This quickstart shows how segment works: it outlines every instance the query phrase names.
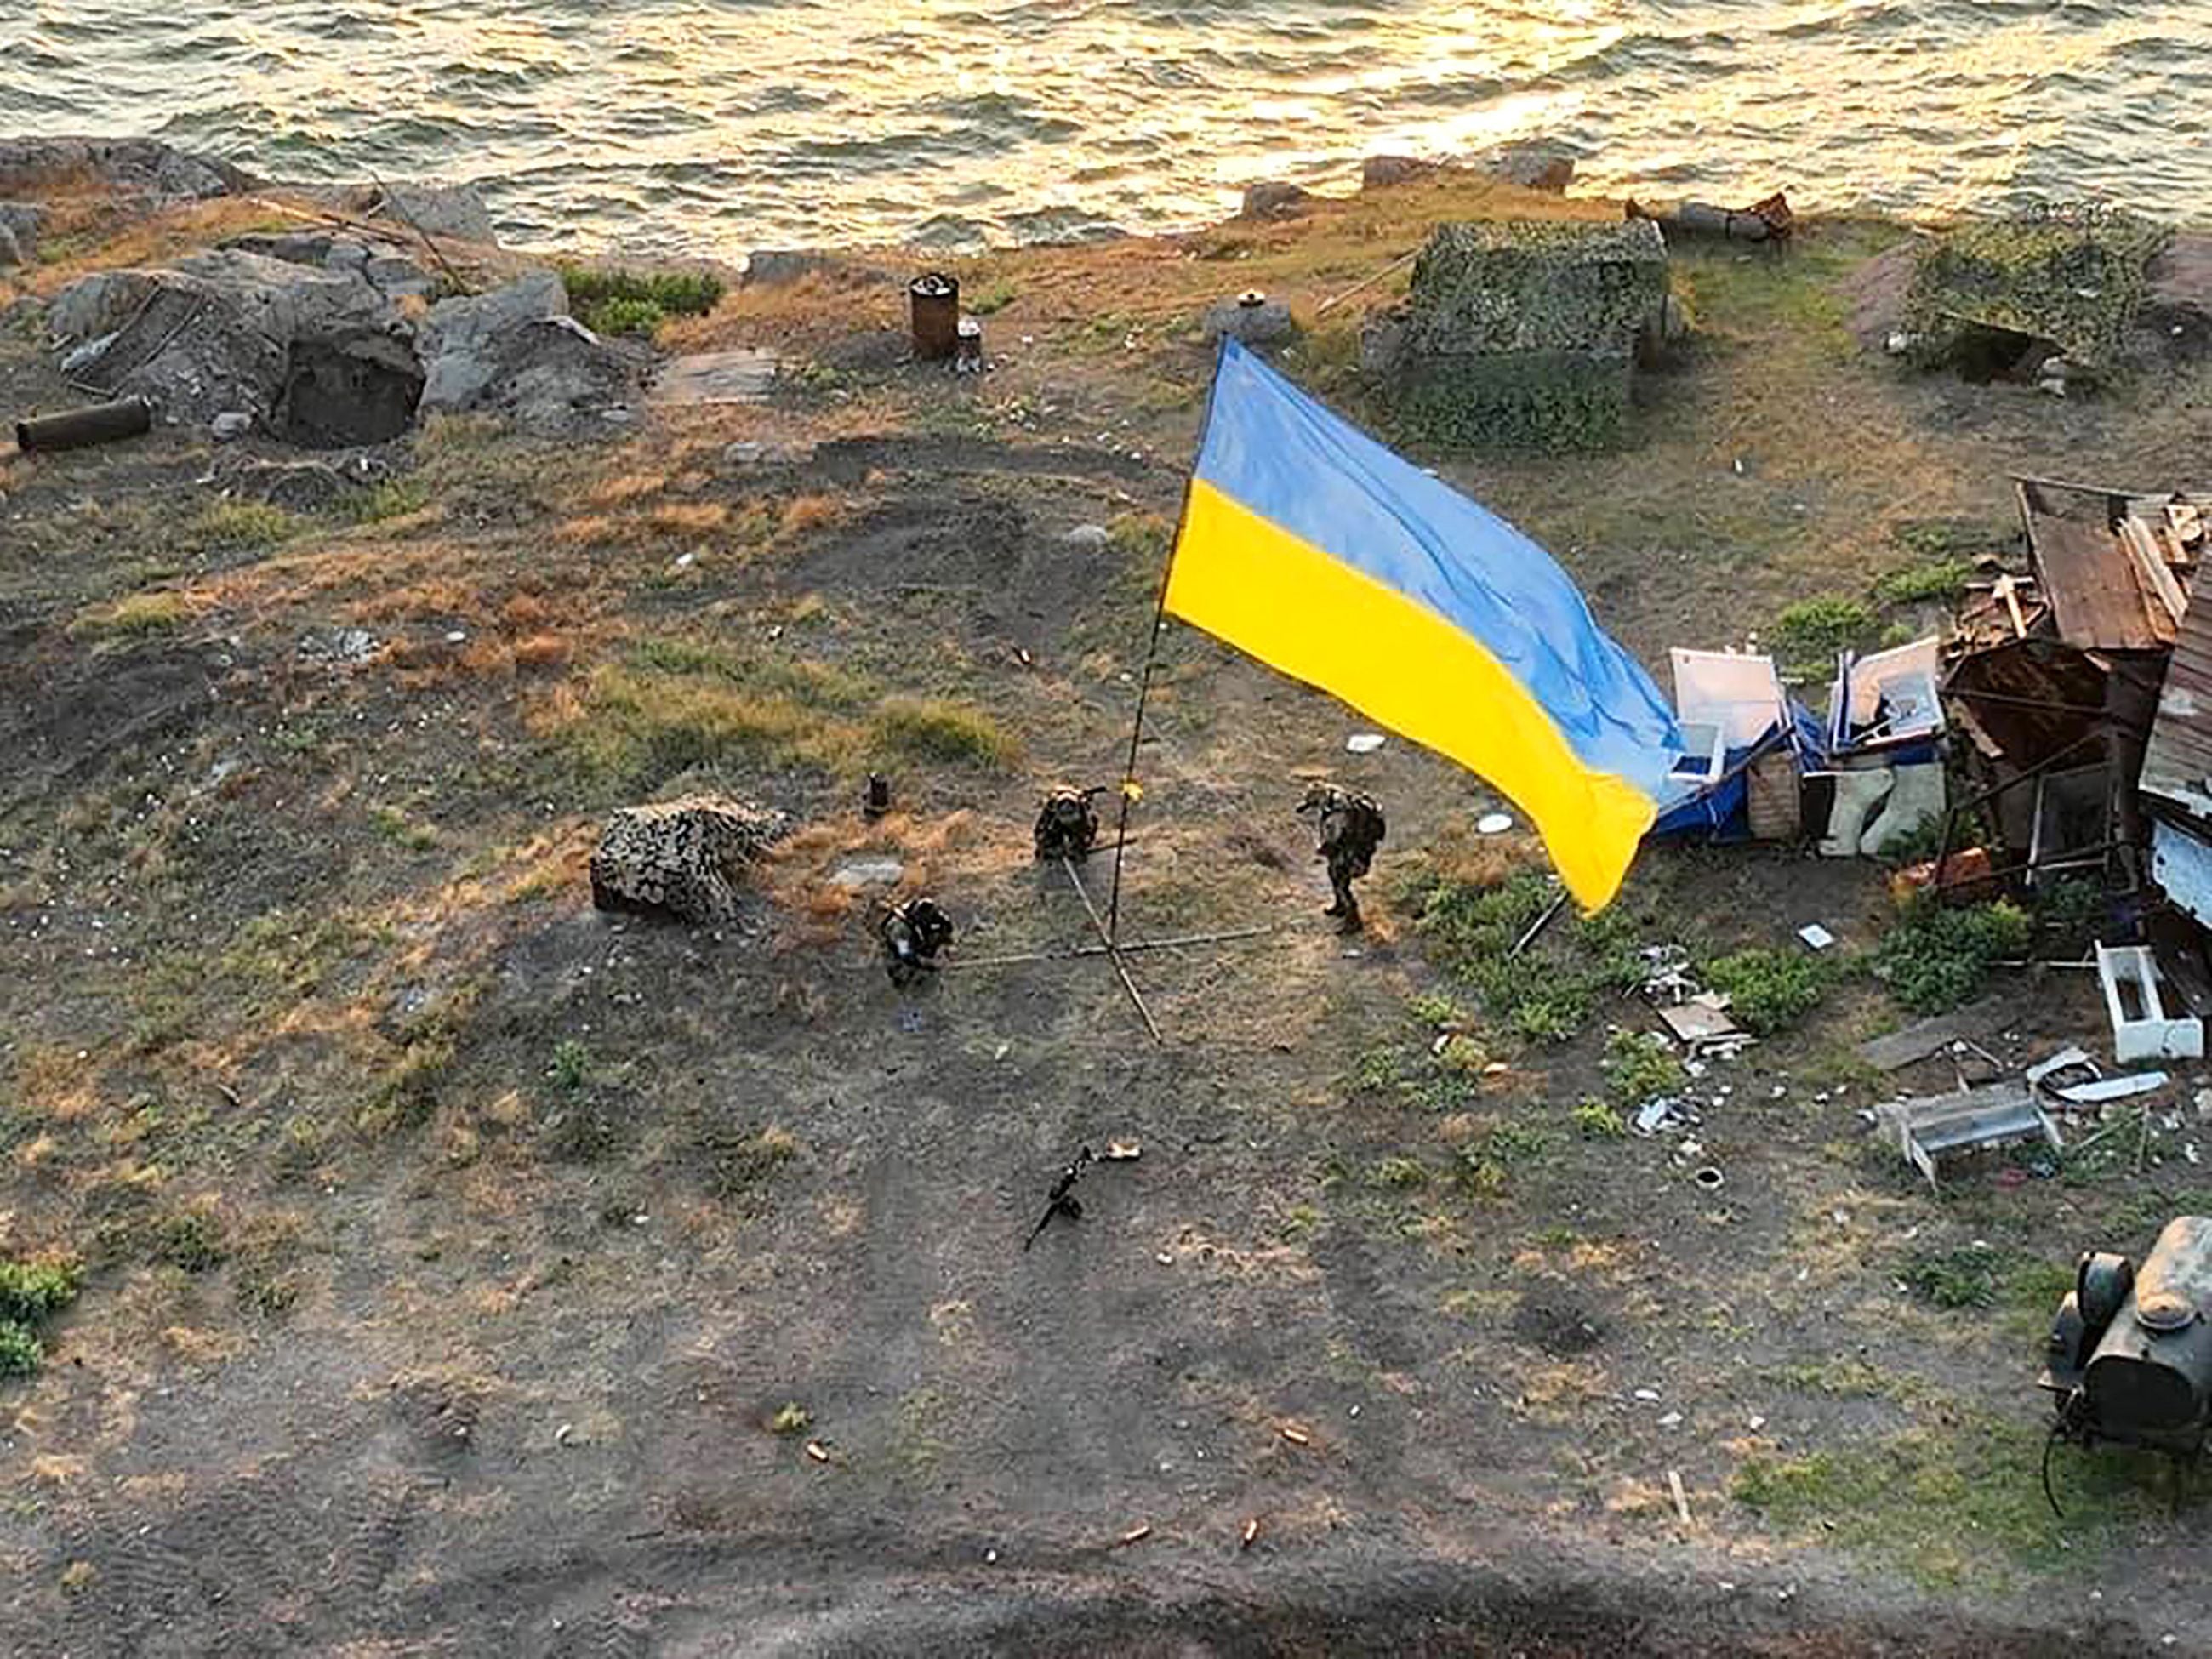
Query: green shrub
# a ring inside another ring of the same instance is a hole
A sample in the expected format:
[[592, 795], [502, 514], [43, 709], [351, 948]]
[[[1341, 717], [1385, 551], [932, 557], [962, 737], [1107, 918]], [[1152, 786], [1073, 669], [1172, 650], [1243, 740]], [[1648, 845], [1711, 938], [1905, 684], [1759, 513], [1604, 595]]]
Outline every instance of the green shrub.
[[2033, 941], [2034, 921], [2021, 907], [2002, 900], [1980, 906], [1951, 908], [1925, 896], [1911, 903], [1875, 953], [1875, 969], [1902, 1006], [1919, 1013], [1942, 1013], [1971, 1000], [1982, 988], [1993, 962], [2024, 957]]
[[1828, 965], [1822, 958], [1798, 951], [1759, 947], [1713, 959], [1705, 968], [1707, 984], [1731, 998], [1731, 1011], [1737, 1022], [1757, 1035], [1768, 1036], [1789, 1028], [1813, 1010], [1824, 996], [1830, 975]]
[[1371, 1186], [1388, 1189], [1406, 1190], [1425, 1185], [1429, 1173], [1425, 1165], [1419, 1158], [1405, 1156], [1393, 1156], [1379, 1161], [1370, 1172], [1367, 1182]]
[[25, 1324], [11, 1320], [0, 1320], [0, 1376], [19, 1376], [31, 1375], [38, 1370], [44, 1356], [43, 1346], [33, 1329]]
[[1875, 582], [1873, 594], [1881, 604], [1894, 605], [1954, 599], [1963, 591], [1973, 571], [1972, 562], [1961, 559], [1942, 559], [1887, 574]]
[[1655, 1034], [1620, 1030], [1609, 1036], [1601, 1065], [1607, 1075], [1607, 1088], [1612, 1099], [1624, 1109], [1638, 1107], [1648, 1100], [1677, 1092], [1686, 1082], [1686, 1074], [1669, 1042]]
[[35, 1325], [75, 1299], [82, 1279], [82, 1265], [68, 1260], [50, 1259], [33, 1261], [0, 1261], [0, 1319], [23, 1325]]
[[564, 1093], [574, 1095], [581, 1091], [592, 1075], [592, 1061], [588, 1047], [574, 1038], [562, 1040], [556, 1046], [548, 1075], [556, 1088]]
[[1988, 1309], [1996, 1301], [1999, 1262], [1996, 1253], [1984, 1245], [1945, 1250], [1925, 1248], [1915, 1250], [1907, 1259], [1899, 1276], [1913, 1295], [1943, 1310]]
[[710, 313], [723, 297], [726, 287], [720, 278], [704, 273], [642, 271], [563, 265], [560, 271], [573, 314], [586, 326], [601, 334], [651, 335], [668, 316]]
[[1584, 1098], [1573, 1108], [1572, 1119], [1584, 1139], [1620, 1139], [1628, 1133], [1626, 1122], [1620, 1111], [1607, 1103], [1595, 1098]]
[[1822, 595], [1794, 603], [1782, 611], [1773, 630], [1772, 645], [1785, 660], [1796, 664], [1823, 661], [1862, 641], [1873, 631], [1875, 617], [1863, 601], [1838, 595]]
[[772, 1432], [780, 1436], [795, 1436], [805, 1432], [811, 1425], [811, 1414], [797, 1402], [787, 1402], [778, 1410], [770, 1419], [769, 1427]]

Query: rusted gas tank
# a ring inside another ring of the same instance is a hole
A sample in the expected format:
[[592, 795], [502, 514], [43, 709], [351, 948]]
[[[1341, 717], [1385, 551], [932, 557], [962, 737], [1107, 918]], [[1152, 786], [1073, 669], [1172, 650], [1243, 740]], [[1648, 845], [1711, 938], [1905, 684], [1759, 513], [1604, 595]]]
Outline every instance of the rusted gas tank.
[[2100, 1334], [2090, 1327], [2081, 1333], [2089, 1356], [2080, 1373], [2080, 1426], [2096, 1437], [2186, 1453], [2201, 1449], [2212, 1420], [2212, 1218], [2184, 1216], [2168, 1223]]

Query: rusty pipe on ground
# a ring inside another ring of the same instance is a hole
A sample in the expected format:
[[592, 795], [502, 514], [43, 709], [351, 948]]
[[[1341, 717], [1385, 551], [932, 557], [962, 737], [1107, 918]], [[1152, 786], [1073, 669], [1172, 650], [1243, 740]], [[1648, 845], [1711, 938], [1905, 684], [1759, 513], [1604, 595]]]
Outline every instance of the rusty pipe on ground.
[[88, 447], [144, 435], [151, 429], [153, 411], [150, 404], [142, 398], [131, 398], [16, 422], [15, 434], [18, 448], [22, 452], [58, 451]]

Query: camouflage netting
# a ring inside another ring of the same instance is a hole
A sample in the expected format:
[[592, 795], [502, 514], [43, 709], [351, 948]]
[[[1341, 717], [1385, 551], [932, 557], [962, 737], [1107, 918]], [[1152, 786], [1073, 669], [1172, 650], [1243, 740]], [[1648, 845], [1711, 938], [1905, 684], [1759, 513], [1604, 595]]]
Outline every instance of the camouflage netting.
[[1372, 331], [1370, 362], [1419, 434], [1434, 443], [1461, 447], [1596, 448], [1620, 441], [1626, 425], [1637, 340], [1662, 314], [1669, 285], [1664, 241], [1656, 226], [1644, 220], [1607, 224], [1539, 221], [1439, 226], [1416, 264], [1407, 301]]
[[2121, 356], [2127, 331], [2146, 295], [2148, 266], [2171, 240], [2171, 229], [2118, 210], [2062, 214], [2045, 210], [1992, 222], [1965, 226], [1929, 243], [1917, 259], [1903, 317], [1915, 359], [1929, 365], [1950, 362], [1975, 330], [2000, 330], [2055, 343], [2075, 363], [2092, 368], [2112, 367]]

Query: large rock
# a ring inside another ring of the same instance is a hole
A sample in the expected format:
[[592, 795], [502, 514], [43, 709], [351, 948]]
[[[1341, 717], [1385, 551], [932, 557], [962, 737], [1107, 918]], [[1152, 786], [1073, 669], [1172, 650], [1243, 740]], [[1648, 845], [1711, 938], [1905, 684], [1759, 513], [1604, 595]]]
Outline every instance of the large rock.
[[1271, 181], [1251, 185], [1243, 193], [1239, 216], [1248, 219], [1285, 219], [1302, 216], [1311, 210], [1314, 199], [1311, 193], [1300, 185], [1286, 182]]
[[1412, 157], [1384, 155], [1368, 157], [1363, 161], [1361, 187], [1367, 190], [1393, 187], [1433, 174], [1437, 170], [1437, 163]]
[[417, 231], [431, 238], [493, 246], [498, 246], [496, 227], [488, 207], [476, 186], [432, 180], [350, 184], [325, 187], [307, 192], [313, 199], [355, 219], [378, 219], [398, 230]]
[[388, 296], [360, 273], [298, 264], [244, 248], [219, 248], [186, 256], [168, 268], [99, 272], [62, 290], [49, 310], [48, 325], [72, 379], [112, 396], [145, 396], [169, 420], [203, 425], [226, 413], [246, 412], [264, 429], [315, 447], [385, 441], [406, 429], [421, 384], [410, 331]]
[[191, 155], [155, 140], [66, 137], [58, 138], [0, 138], [0, 191], [34, 195], [40, 187], [88, 175], [109, 185], [162, 199], [204, 198], [240, 192], [254, 186], [251, 175], [220, 159]]
[[1518, 140], [1502, 145], [1479, 158], [1477, 165], [1490, 176], [1521, 188], [1551, 193], [1564, 193], [1575, 175], [1576, 160], [1572, 152], [1559, 143], [1543, 140]]
[[447, 300], [433, 307], [421, 326], [420, 343], [426, 378], [421, 405], [423, 412], [489, 411], [506, 414], [529, 426], [551, 429], [627, 410], [638, 396], [650, 351], [604, 339], [568, 315], [565, 290], [557, 274], [540, 270], [485, 295]]
[[665, 912], [701, 926], [720, 925], [735, 916], [738, 900], [737, 882], [750, 862], [789, 831], [786, 815], [720, 796], [702, 795], [617, 811], [608, 823], [589, 864], [594, 905], [604, 910]]

